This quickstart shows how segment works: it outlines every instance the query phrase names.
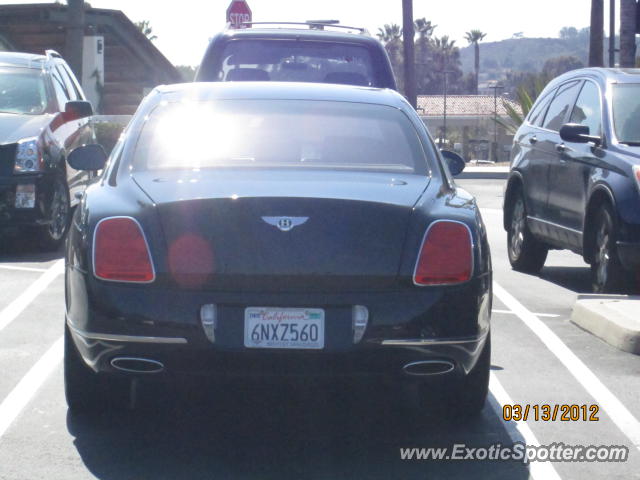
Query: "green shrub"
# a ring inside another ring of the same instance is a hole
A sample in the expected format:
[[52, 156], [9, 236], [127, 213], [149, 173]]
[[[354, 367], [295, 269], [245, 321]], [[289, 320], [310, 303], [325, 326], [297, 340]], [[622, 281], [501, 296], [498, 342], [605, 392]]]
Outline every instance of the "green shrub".
[[110, 154], [121, 134], [125, 126], [114, 122], [100, 122], [94, 124], [94, 128], [97, 141], [104, 149], [107, 154]]

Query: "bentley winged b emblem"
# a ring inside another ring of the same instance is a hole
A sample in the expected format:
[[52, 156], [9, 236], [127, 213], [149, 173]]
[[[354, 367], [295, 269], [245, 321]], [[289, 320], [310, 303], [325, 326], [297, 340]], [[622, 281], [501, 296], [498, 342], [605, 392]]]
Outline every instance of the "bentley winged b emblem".
[[275, 216], [263, 216], [262, 219], [264, 221], [268, 224], [276, 227], [280, 230], [284, 232], [290, 231], [295, 227], [303, 224], [307, 221], [309, 217], [297, 217]]

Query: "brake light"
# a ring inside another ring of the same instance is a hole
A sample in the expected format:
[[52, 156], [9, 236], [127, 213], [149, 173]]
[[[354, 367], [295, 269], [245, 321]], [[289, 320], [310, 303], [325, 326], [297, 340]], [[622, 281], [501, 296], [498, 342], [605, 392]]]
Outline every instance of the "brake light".
[[156, 279], [149, 250], [144, 234], [138, 222], [130, 217], [114, 217], [101, 220], [96, 227], [94, 235], [94, 273], [97, 278], [111, 281], [149, 283]]
[[634, 177], [636, 181], [638, 188], [640, 188], [640, 165], [634, 165], [633, 167], [633, 171]]
[[422, 244], [414, 272], [414, 284], [419, 285], [447, 285], [461, 283], [467, 281], [471, 278], [473, 267], [473, 244], [470, 230], [465, 224], [455, 221], [442, 220], [433, 223], [428, 229]]

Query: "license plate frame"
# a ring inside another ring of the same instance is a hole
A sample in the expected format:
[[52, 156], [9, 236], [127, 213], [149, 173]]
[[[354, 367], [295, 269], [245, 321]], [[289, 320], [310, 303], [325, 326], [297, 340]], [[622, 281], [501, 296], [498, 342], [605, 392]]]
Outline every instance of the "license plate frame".
[[244, 311], [244, 348], [259, 349], [289, 349], [320, 350], [324, 348], [325, 342], [325, 309], [317, 308], [265, 307], [246, 307]]

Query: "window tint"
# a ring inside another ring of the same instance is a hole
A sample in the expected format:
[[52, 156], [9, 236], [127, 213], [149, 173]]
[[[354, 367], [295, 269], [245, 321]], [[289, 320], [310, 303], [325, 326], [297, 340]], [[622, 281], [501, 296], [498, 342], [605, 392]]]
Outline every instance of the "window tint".
[[640, 144], [640, 84], [619, 84], [613, 86], [613, 116], [615, 131], [620, 142], [634, 144], [632, 145]]
[[59, 71], [65, 82], [65, 84], [72, 100], [83, 100], [82, 96], [78, 90], [78, 88], [72, 78], [72, 75], [69, 70], [65, 65], [61, 64], [57, 67]]
[[148, 120], [137, 143], [134, 165], [135, 170], [182, 169], [228, 167], [243, 167], [298, 168], [309, 169], [395, 171], [409, 173], [424, 173], [427, 169], [426, 159], [417, 132], [405, 114], [397, 109], [387, 106], [359, 103], [280, 100], [223, 100], [223, 101], [188, 104], [178, 103], [158, 106]]
[[541, 123], [548, 106], [554, 96], [554, 91], [547, 95], [542, 99], [538, 101], [534, 107], [529, 115], [528, 119], [529, 123], [536, 126], [540, 126]]
[[581, 91], [571, 116], [570, 123], [574, 123], [588, 126], [590, 131], [590, 135], [601, 136], [601, 117], [600, 94], [598, 87], [592, 82], [586, 81]]
[[57, 100], [60, 111], [64, 110], [66, 104], [70, 99], [67, 87], [59, 73], [56, 69], [51, 69], [51, 77]]
[[302, 41], [266, 40], [236, 40], [227, 43], [222, 54], [222, 63], [217, 74], [217, 79], [224, 81], [284, 81], [329, 83], [371, 86], [375, 85], [375, 78], [371, 56], [367, 48], [355, 45]]
[[551, 103], [547, 112], [544, 122], [543, 127], [550, 130], [558, 131], [563, 124], [567, 114], [573, 105], [573, 102], [577, 93], [579, 84], [581, 82], [575, 81], [564, 84], [558, 88], [557, 94]]

